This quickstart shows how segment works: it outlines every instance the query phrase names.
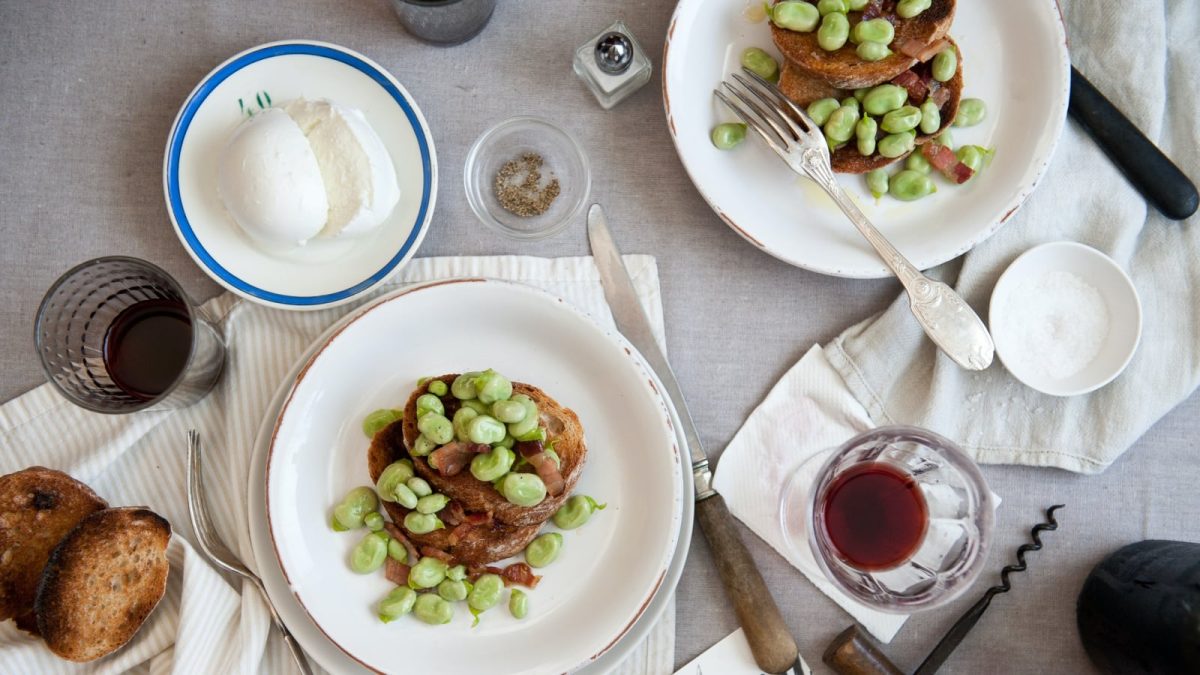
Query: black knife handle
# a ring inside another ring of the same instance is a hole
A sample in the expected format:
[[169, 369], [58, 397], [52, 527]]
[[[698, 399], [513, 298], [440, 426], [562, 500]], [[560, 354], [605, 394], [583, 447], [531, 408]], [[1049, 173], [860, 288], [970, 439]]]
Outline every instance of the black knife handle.
[[1073, 66], [1069, 103], [1069, 112], [1090, 134], [1109, 158], [1142, 195], [1156, 208], [1169, 218], [1176, 220], [1186, 219], [1196, 212], [1200, 199], [1195, 185], [1092, 84]]

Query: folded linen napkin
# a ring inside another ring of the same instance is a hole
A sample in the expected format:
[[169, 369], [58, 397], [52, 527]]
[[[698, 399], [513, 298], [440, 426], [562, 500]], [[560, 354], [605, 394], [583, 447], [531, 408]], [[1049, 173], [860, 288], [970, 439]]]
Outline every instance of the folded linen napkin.
[[[1200, 385], [1200, 244], [1200, 215], [1176, 224], [1149, 207], [1077, 124], [1068, 122], [1050, 167], [1037, 190], [1003, 229], [964, 257], [955, 288], [983, 315], [997, 277], [1019, 254], [1037, 244], [1059, 240], [1075, 240], [1106, 252], [1131, 274], [1143, 304], [1143, 333], [1139, 350], [1121, 377], [1092, 394], [1068, 398], [1049, 397], [1018, 383], [998, 362], [982, 373], [965, 372], [936, 350], [911, 316], [903, 295], [885, 312], [848, 329], [825, 348], [826, 355], [870, 417], [872, 425], [903, 423], [929, 428], [959, 443], [979, 462], [1052, 466], [1084, 473], [1102, 472], [1155, 422]], [[1186, 0], [1131, 0], [1120, 5], [1120, 21], [1080, 0], [1062, 0], [1074, 64], [1194, 180], [1200, 179], [1200, 68], [1193, 51], [1195, 26], [1200, 26], [1200, 4]], [[953, 276], [950, 264], [941, 276]]]
[[[92, 664], [74, 664], [56, 658], [40, 641], [16, 629], [11, 622], [0, 623], [0, 673], [118, 672], [279, 673], [296, 671], [270, 620], [263, 600], [250, 584], [218, 574], [188, 542], [193, 538], [186, 511], [184, 434], [188, 428], [200, 428], [206, 440], [205, 470], [213, 516], [223, 538], [251, 569], [256, 567], [250, 546], [246, 489], [254, 438], [274, 391], [309, 345], [328, 326], [360, 303], [312, 312], [287, 312], [265, 308], [226, 293], [205, 303], [204, 309], [221, 327], [228, 344], [226, 370], [216, 390], [195, 406], [179, 411], [107, 416], [76, 409], [47, 383], [0, 406], [0, 475], [37, 463], [62, 470], [89, 484], [113, 505], [144, 504], [170, 520], [175, 533], [168, 553], [172, 566], [167, 592], [160, 606], [127, 647]], [[609, 327], [613, 324], [592, 258], [546, 259], [511, 257], [427, 258], [413, 260], [372, 297], [412, 283], [462, 276], [484, 276], [523, 282], [556, 293]], [[620, 675], [656, 675], [671, 671], [674, 655], [674, 601], [643, 642], [614, 672]], [[662, 310], [656, 263], [650, 256], [626, 256], [626, 262], [660, 344], [664, 344]]]

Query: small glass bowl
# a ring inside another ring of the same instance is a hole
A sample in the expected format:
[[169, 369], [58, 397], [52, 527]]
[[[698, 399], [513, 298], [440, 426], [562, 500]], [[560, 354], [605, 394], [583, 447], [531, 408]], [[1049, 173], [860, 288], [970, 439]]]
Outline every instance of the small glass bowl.
[[[475, 215], [486, 225], [514, 239], [533, 240], [549, 237], [562, 231], [570, 221], [581, 213], [590, 192], [591, 177], [587, 158], [579, 144], [562, 129], [541, 118], [522, 116], [503, 121], [483, 133], [472, 146], [465, 161], [464, 180], [468, 202]], [[503, 208], [495, 195], [494, 186], [495, 177], [505, 163], [518, 158], [527, 153], [541, 154], [544, 161], [541, 171], [544, 184], [552, 178], [558, 178], [560, 193], [545, 213], [535, 216], [517, 216]]]

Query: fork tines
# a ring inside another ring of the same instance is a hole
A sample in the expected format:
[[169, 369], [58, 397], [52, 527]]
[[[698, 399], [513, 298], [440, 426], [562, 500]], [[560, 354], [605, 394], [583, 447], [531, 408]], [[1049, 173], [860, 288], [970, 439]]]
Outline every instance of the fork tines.
[[741, 72], [730, 73], [736, 84], [726, 80], [721, 83], [723, 88], [714, 90], [714, 94], [778, 153], [785, 154], [794, 149], [796, 145], [827, 147], [820, 129], [803, 110], [782, 94], [776, 86], [744, 67]]

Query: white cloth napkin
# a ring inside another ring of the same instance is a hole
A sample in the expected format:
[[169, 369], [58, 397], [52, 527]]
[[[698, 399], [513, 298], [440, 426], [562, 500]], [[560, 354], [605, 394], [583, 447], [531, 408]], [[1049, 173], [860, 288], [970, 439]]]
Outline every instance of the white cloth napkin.
[[[220, 325], [228, 344], [226, 370], [216, 390], [200, 403], [182, 411], [106, 416], [75, 408], [46, 384], [0, 406], [0, 475], [36, 464], [62, 470], [89, 484], [113, 505], [146, 505], [171, 521], [175, 533], [168, 553], [172, 566], [165, 599], [130, 644], [113, 655], [90, 664], [75, 664], [55, 658], [39, 639], [28, 636], [8, 622], [0, 623], [0, 673], [163, 673], [280, 673], [296, 671], [269, 619], [265, 603], [253, 587], [217, 573], [192, 547], [185, 495], [185, 431], [200, 428], [206, 440], [205, 471], [214, 520], [223, 538], [250, 568], [256, 568], [249, 541], [246, 484], [254, 437], [276, 388], [311, 342], [329, 325], [361, 303], [312, 312], [288, 312], [264, 308], [227, 293], [205, 303], [204, 310]], [[484, 276], [518, 281], [546, 289], [579, 307], [603, 325], [613, 325], [592, 258], [471, 257], [414, 259], [373, 296], [416, 282], [460, 276]], [[644, 641], [614, 672], [620, 675], [658, 675], [671, 672], [674, 654], [674, 600]], [[664, 344], [661, 299], [655, 260], [648, 256], [627, 256], [625, 261], [660, 342]]]
[[[785, 533], [779, 517], [781, 493], [785, 483], [802, 464], [808, 480], [797, 480], [798, 485], [811, 485], [822, 462], [804, 462], [872, 427], [867, 411], [856, 401], [817, 345], [785, 374], [751, 415], [726, 448], [718, 464], [713, 485], [724, 498], [730, 511], [880, 640], [889, 642], [907, 619], [905, 615], [888, 614], [869, 608], [835, 588], [819, 568], [801, 532]], [[796, 546], [789, 545], [788, 539], [798, 542]]]

